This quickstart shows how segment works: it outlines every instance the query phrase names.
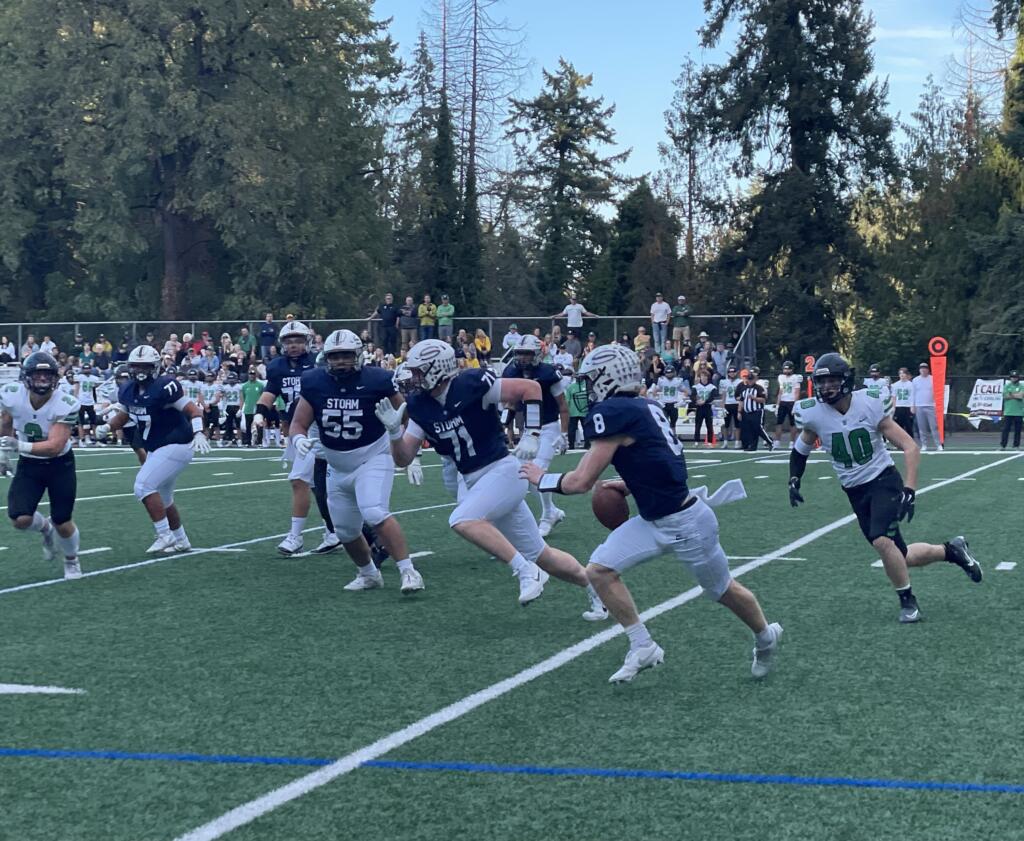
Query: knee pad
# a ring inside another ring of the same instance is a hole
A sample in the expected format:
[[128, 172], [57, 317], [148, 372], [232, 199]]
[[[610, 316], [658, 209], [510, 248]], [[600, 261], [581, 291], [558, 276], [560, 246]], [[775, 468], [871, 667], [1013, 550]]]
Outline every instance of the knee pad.
[[388, 509], [379, 505], [374, 505], [359, 509], [364, 522], [375, 528], [381, 523], [392, 516]]
[[149, 486], [143, 481], [136, 479], [133, 490], [136, 497], [139, 501], [141, 501], [151, 494], [158, 492], [157, 489]]

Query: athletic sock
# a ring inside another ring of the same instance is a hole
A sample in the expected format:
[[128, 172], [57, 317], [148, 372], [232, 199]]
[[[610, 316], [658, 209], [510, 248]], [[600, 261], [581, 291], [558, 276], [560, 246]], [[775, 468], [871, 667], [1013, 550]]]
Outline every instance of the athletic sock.
[[545, 492], [540, 494], [542, 506], [542, 516], [547, 517], [553, 517], [556, 509], [553, 499], [554, 494], [550, 492]]
[[624, 628], [629, 639], [630, 643], [630, 651], [635, 650], [650, 644], [654, 641], [643, 622], [638, 622], [635, 624]]
[[183, 526], [180, 526], [176, 529], [172, 529], [172, 534], [176, 540], [181, 541], [187, 540], [187, 536]]
[[754, 634], [757, 645], [762, 648], [768, 647], [775, 640], [775, 634], [770, 625], [766, 625], [765, 629], [762, 631]]
[[80, 545], [80, 533], [76, 526], [71, 536], [66, 538], [59, 535], [56, 536], [65, 558], [74, 558], [78, 556]]
[[364, 566], [357, 566], [358, 573], [360, 576], [372, 578], [379, 575], [379, 571], [372, 561]]
[[290, 535], [297, 537], [301, 536], [306, 519], [305, 517], [291, 517], [291, 524]]
[[414, 566], [410, 558], [405, 558], [407, 559], [397, 561], [396, 565], [400, 573], [409, 572], [414, 571]]
[[518, 551], [509, 564], [515, 574], [518, 575], [525, 570], [527, 570], [533, 565], [528, 561]]
[[166, 517], [154, 522], [154, 527], [158, 537], [170, 534], [170, 529], [168, 521]]
[[945, 560], [951, 563], [958, 563], [959, 559], [953, 550], [949, 542], [944, 542], [942, 545], [944, 550]]
[[33, 515], [32, 521], [28, 527], [27, 531], [46, 532], [48, 526], [52, 527], [47, 518], [37, 511]]

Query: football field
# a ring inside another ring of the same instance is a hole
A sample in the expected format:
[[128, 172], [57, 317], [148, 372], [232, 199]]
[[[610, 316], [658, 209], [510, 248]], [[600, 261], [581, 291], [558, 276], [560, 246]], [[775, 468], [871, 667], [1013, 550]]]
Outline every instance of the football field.
[[[0, 839], [58, 841], [170, 841], [226, 837], [243, 841], [523, 839], [931, 840], [1024, 838], [1024, 678], [1022, 515], [1024, 454], [963, 450], [923, 455], [916, 518], [905, 530], [906, 540], [939, 542], [964, 533], [986, 572], [980, 586], [945, 562], [911, 573], [925, 621], [899, 626], [898, 600], [856, 524], [825, 455], [812, 455], [803, 484], [806, 505], [791, 510], [786, 490], [788, 455], [695, 449], [686, 444], [692, 487], [742, 478], [749, 499], [716, 510], [732, 567], [786, 631], [776, 671], [760, 683], [750, 678], [751, 635], [725, 609], [700, 597], [687, 573], [668, 557], [653, 561], [625, 576], [667, 661], [624, 686], [607, 684], [628, 648], [618, 625], [583, 622], [584, 592], [552, 579], [540, 600], [523, 609], [509, 570], [457, 538], [446, 525], [451, 508], [434, 454], [424, 456], [426, 483], [415, 489], [397, 474], [392, 499], [427, 589], [403, 598], [393, 561], [384, 566], [384, 590], [344, 593], [355, 569], [345, 554], [283, 558], [275, 550], [289, 523], [290, 493], [277, 450], [215, 450], [180, 476], [177, 502], [195, 551], [175, 556], [146, 556], [153, 529], [131, 490], [137, 465], [131, 453], [91, 449], [78, 452], [82, 580], [65, 582], [41, 557], [39, 538], [0, 524]], [[591, 515], [589, 495], [558, 499], [568, 516], [549, 539], [584, 562], [607, 533]], [[322, 537], [313, 506], [305, 548]], [[565, 471], [580, 457], [572, 453], [555, 462]]]

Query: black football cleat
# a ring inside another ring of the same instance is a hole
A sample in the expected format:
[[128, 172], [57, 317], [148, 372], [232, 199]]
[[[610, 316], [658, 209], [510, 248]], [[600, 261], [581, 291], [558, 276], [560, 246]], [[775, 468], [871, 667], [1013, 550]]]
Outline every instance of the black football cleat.
[[961, 567], [973, 583], [981, 583], [983, 576], [983, 572], [980, 564], [976, 558], [970, 553], [968, 544], [965, 537], [957, 536], [946, 544], [949, 562]]

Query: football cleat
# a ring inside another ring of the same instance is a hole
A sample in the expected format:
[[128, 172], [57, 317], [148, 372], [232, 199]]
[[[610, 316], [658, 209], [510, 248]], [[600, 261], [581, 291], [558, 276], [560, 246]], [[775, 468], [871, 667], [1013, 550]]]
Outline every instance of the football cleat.
[[950, 562], [962, 568], [972, 582], [978, 583], [982, 582], [983, 574], [981, 566], [977, 559], [969, 552], [969, 548], [966, 538], [962, 536], [957, 536], [948, 543], [949, 550], [953, 557]]
[[56, 556], [56, 530], [51, 521], [47, 519], [41, 532], [42, 542], [43, 557], [45, 561], [53, 561]]
[[629, 683], [643, 670], [659, 666], [664, 662], [664, 650], [658, 645], [654, 641], [637, 649], [632, 649], [627, 653], [623, 666], [608, 679], [610, 683]]
[[345, 585], [343, 589], [347, 591], [359, 591], [375, 589], [383, 587], [383, 578], [379, 571], [373, 566], [374, 573], [369, 575], [359, 573], [349, 584]]
[[176, 541], [173, 535], [169, 531], [166, 534], [158, 535], [156, 539], [147, 550], [147, 553], [163, 553], [169, 551], [174, 551], [173, 547]]
[[421, 575], [415, 568], [401, 573], [401, 593], [406, 594], [424, 590], [425, 586]]
[[590, 597], [590, 608], [582, 613], [582, 618], [587, 621], [595, 622], [607, 620], [610, 614], [607, 609], [598, 597]]
[[519, 604], [524, 607], [541, 596], [549, 575], [535, 564], [530, 564], [528, 568], [522, 570], [516, 575], [519, 579]]
[[772, 623], [767, 627], [773, 631], [773, 640], [764, 648], [756, 646], [753, 650], [753, 659], [751, 667], [751, 673], [756, 678], [761, 678], [767, 675], [774, 666], [775, 655], [780, 645], [783, 628], [777, 623]]
[[277, 547], [279, 553], [286, 556], [291, 556], [301, 551], [304, 543], [302, 535], [298, 535], [288, 534]]
[[180, 552], [187, 552], [192, 550], [191, 544], [187, 536], [180, 539], [176, 538], [172, 547], [163, 550], [165, 554], [170, 554]]
[[546, 515], [542, 516], [539, 526], [539, 532], [541, 536], [546, 538], [557, 524], [564, 520], [566, 515], [563, 510], [555, 508], [551, 515]]
[[82, 573], [78, 558], [76, 557], [69, 559], [65, 559], [64, 564], [64, 579], [69, 580], [78, 579], [82, 577]]
[[906, 600], [901, 602], [899, 621], [902, 624], [909, 624], [918, 622], [923, 618], [915, 597], [911, 595]]
[[332, 553], [341, 547], [341, 542], [337, 535], [333, 532], [326, 532], [323, 540], [311, 553], [319, 555]]

